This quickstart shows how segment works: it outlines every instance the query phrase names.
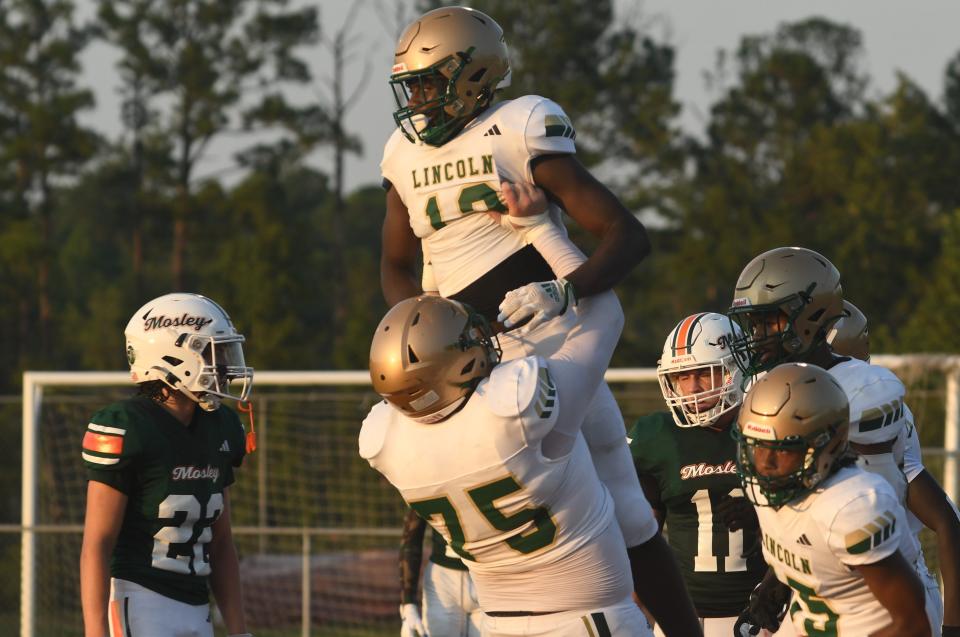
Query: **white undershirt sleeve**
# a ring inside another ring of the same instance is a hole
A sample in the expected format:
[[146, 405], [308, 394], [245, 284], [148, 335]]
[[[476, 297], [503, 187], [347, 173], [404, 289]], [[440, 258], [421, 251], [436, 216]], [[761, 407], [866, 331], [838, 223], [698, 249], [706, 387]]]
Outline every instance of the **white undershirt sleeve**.
[[586, 261], [586, 255], [570, 240], [568, 235], [554, 222], [548, 219], [547, 221], [529, 229], [524, 236], [525, 242], [534, 246], [551, 268], [558, 278], [566, 277]]

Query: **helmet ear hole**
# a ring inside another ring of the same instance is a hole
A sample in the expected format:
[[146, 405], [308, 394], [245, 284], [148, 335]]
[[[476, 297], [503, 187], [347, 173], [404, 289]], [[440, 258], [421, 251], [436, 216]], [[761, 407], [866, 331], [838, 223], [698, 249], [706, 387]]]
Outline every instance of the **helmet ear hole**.
[[[411, 363], [419, 363], [420, 359], [416, 355], [411, 346], [408, 345], [408, 357]], [[417, 318], [419, 318], [419, 314], [418, 316]]]

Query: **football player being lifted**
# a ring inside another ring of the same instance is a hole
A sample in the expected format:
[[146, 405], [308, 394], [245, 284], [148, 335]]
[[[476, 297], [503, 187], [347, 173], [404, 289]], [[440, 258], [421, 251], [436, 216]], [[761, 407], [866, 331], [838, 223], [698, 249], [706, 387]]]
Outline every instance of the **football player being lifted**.
[[[960, 600], [958, 596], [958, 566], [960, 562], [960, 514], [953, 503], [936, 480], [923, 465], [918, 432], [915, 427], [913, 415], [908, 406], [903, 404], [905, 424], [893, 445], [893, 460], [903, 471], [907, 484], [907, 519], [910, 532], [920, 547], [919, 533], [925, 525], [936, 533], [937, 554], [945, 595], [942, 601], [938, 580], [927, 568], [922, 551], [918, 553], [916, 568], [927, 590], [928, 600], [935, 604], [932, 611], [928, 605], [928, 613], [936, 634], [936, 627], [942, 620], [944, 637], [960, 637]], [[870, 349], [867, 317], [855, 306], [845, 299], [843, 316], [828, 334], [828, 341], [836, 354], [870, 361]], [[864, 456], [858, 461], [867, 469], [872, 456]]]
[[[487, 637], [533, 635], [559, 637], [581, 635], [650, 636], [646, 618], [632, 600], [631, 574], [621, 529], [615, 521], [611, 496], [598, 478], [580, 430], [593, 393], [600, 382], [624, 323], [616, 296], [610, 291], [580, 301], [581, 318], [558, 351], [546, 359], [535, 355], [499, 363], [499, 348], [486, 320], [465, 305], [432, 294], [402, 300], [383, 317], [371, 344], [370, 371], [374, 389], [386, 399], [372, 408], [360, 429], [359, 453], [396, 487], [408, 505], [437, 530], [469, 568], [484, 615], [482, 633]], [[650, 571], [635, 584], [640, 598], [672, 637], [687, 637], [702, 634], [670, 549], [657, 532], [656, 520], [641, 493], [643, 536], [635, 551]]]
[[[794, 591], [788, 615], [798, 635], [869, 635], [873, 637], [925, 637], [931, 634], [922, 583], [900, 550], [908, 542], [904, 511], [892, 486], [882, 477], [857, 467], [854, 455], [848, 451], [849, 404], [844, 390], [830, 373], [810, 363], [785, 363], [768, 372], [748, 389], [734, 430], [738, 443], [738, 467], [746, 496], [755, 504], [761, 528], [763, 556], [770, 566], [770, 575]], [[751, 631], [734, 634], [757, 634]]]
[[408, 509], [404, 517], [399, 560], [401, 580], [401, 637], [422, 637], [426, 635], [448, 635], [452, 637], [480, 637], [482, 617], [474, 585], [464, 562], [436, 530], [431, 528], [431, 553], [423, 571], [422, 605], [417, 593], [421, 573], [423, 542], [427, 524], [413, 509]]
[[[386, 214], [382, 230], [381, 285], [388, 305], [426, 291], [467, 303], [492, 322], [498, 318], [508, 330], [499, 336], [505, 361], [536, 352], [547, 357], [579, 319], [572, 309], [576, 301], [609, 289], [650, 251], [644, 226], [576, 160], [573, 126], [561, 108], [549, 99], [531, 95], [495, 103], [495, 92], [509, 84], [510, 68], [502, 29], [487, 15], [469, 8], [449, 7], [428, 12], [409, 25], [398, 41], [390, 83], [397, 98], [396, 129], [386, 144], [381, 166], [386, 192]], [[644, 531], [642, 495], [630, 457], [622, 415], [607, 385], [601, 382], [583, 429], [597, 472], [616, 502], [616, 515], [629, 549], [639, 545]], [[520, 221], [497, 213], [507, 211], [503, 201], [526, 197], [529, 183], [541, 187], [549, 200], [548, 211]], [[561, 208], [600, 240], [589, 260], [569, 241], [560, 221]]]
[[[807, 362], [827, 370], [845, 391], [850, 405], [849, 439], [851, 446], [859, 455], [862, 467], [887, 479], [903, 505], [922, 519], [942, 519], [950, 510], [939, 488], [940, 499], [929, 490], [932, 485], [923, 480], [915, 486], [917, 497], [907, 497], [908, 482], [892, 452], [896, 439], [907, 432], [908, 422], [904, 403], [905, 389], [901, 381], [890, 370], [853, 357], [837, 355], [827, 343], [833, 328], [845, 315], [840, 274], [830, 261], [815, 251], [799, 247], [781, 247], [762, 253], [746, 265], [737, 282], [729, 315], [743, 330], [745, 338], [735, 344], [746, 376], [754, 381], [758, 376], [785, 362]], [[927, 604], [931, 623], [939, 635], [941, 602], [938, 595], [930, 595]], [[922, 570], [919, 542], [912, 541], [903, 550], [907, 562]], [[957, 565], [947, 565], [951, 570], [950, 581], [956, 582]]]
[[737, 618], [767, 568], [759, 549], [757, 518], [752, 505], [744, 498], [736, 468], [736, 444], [730, 434], [742, 401], [742, 373], [733, 359], [732, 343], [741, 333], [723, 314], [698, 313], [685, 318], [668, 334], [657, 368], [659, 384], [668, 409], [640, 417], [629, 434], [631, 449], [639, 479], [661, 527], [668, 525], [667, 539], [674, 552], [706, 637], [730, 637]]
[[253, 369], [245, 365], [242, 345], [244, 341], [221, 306], [198, 294], [174, 293], [150, 301], [133, 315], [125, 329], [127, 358], [138, 395], [105, 407], [92, 416], [83, 439], [82, 456], [89, 476], [80, 568], [85, 637], [126, 637], [133, 635], [213, 637], [209, 603], [211, 589], [230, 636], [247, 635], [242, 604], [238, 559], [231, 532], [229, 487], [247, 449], [243, 427], [235, 412], [220, 403], [223, 398], [246, 401], [252, 386]]

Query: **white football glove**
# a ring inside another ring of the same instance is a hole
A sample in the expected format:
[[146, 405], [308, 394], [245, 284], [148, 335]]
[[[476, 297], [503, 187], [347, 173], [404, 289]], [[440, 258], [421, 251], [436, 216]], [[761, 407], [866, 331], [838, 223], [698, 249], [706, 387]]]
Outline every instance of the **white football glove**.
[[514, 327], [527, 318], [531, 319], [522, 329], [524, 333], [531, 331], [544, 322], [562, 314], [571, 306], [576, 304], [576, 299], [572, 284], [562, 278], [557, 280], [531, 283], [508, 292], [499, 306], [498, 320], [508, 329]]
[[421, 619], [419, 607], [416, 604], [410, 603], [400, 605], [400, 615], [402, 619], [401, 633], [401, 637], [428, 637], [427, 633], [424, 627]]

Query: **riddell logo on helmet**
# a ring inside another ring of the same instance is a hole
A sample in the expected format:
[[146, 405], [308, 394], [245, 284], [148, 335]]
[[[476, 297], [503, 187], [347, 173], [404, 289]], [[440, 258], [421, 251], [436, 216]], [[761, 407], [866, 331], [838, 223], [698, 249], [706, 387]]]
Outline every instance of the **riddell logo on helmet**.
[[402, 62], [393, 64], [391, 74], [394, 74], [406, 72], [407, 70], [406, 64]]
[[752, 434], [754, 437], [764, 439], [775, 439], [775, 433], [773, 428], [768, 425], [760, 424], [752, 422], [746, 422], [743, 427], [743, 432], [746, 434]]
[[197, 316], [192, 316], [186, 313], [179, 317], [171, 318], [162, 315], [154, 317], [149, 317], [150, 311], [143, 315], [144, 321], [144, 331], [149, 331], [153, 329], [172, 327], [193, 327], [195, 331], [199, 331], [207, 325], [213, 322], [212, 318]]
[[749, 303], [749, 299], [745, 298], [737, 298], [732, 302], [732, 307], [738, 307], [747, 306]]

